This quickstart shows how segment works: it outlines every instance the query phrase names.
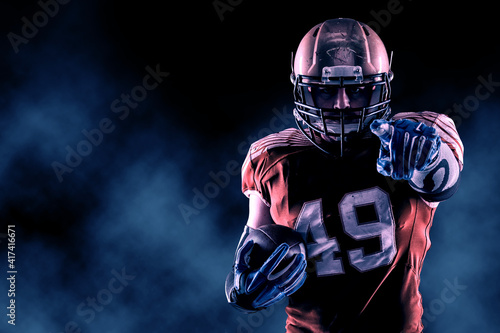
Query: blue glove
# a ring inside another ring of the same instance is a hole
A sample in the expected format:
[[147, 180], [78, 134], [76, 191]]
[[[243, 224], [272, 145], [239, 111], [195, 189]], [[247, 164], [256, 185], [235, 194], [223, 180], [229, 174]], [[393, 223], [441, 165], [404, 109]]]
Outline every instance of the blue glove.
[[245, 258], [249, 255], [252, 250], [254, 245], [253, 241], [249, 241], [240, 248], [236, 254], [234, 278], [234, 282], [235, 290], [238, 295], [242, 295], [246, 298], [250, 295], [250, 307], [257, 309], [265, 308], [275, 303], [297, 291], [304, 284], [306, 277], [306, 269], [307, 263], [304, 255], [300, 254], [296, 255], [286, 267], [276, 272], [277, 267], [286, 255], [289, 249], [289, 245], [285, 243], [279, 245], [259, 269], [255, 270], [249, 267]]
[[441, 140], [435, 128], [419, 123], [405, 119], [393, 121], [388, 121], [379, 119], [372, 122], [370, 129], [381, 141], [379, 156], [377, 160], [377, 171], [381, 174], [397, 180], [402, 179], [408, 180], [412, 178], [414, 171], [425, 171], [428, 166], [435, 160], [439, 152]]

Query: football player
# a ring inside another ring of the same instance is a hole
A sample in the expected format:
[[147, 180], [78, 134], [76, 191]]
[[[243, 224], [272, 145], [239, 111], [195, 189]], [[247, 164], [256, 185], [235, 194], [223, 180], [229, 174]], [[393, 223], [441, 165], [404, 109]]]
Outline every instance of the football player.
[[[457, 189], [463, 164], [463, 146], [452, 120], [445, 115], [427, 111], [397, 113], [391, 117], [390, 102], [392, 73], [388, 54], [379, 36], [367, 25], [351, 19], [331, 19], [315, 26], [305, 35], [298, 47], [292, 66], [293, 95], [298, 129], [292, 128], [268, 136], [253, 143], [242, 167], [242, 190], [249, 199], [249, 217], [236, 251], [234, 267], [226, 279], [226, 293], [229, 303], [245, 311], [258, 311], [288, 296], [286, 329], [287, 333], [310, 332], [422, 332], [423, 307], [419, 287], [422, 264], [430, 245], [429, 232], [438, 203], [453, 196]], [[247, 238], [257, 227], [273, 223], [283, 225], [300, 232], [307, 246], [307, 259], [297, 255], [291, 264], [278, 271], [278, 265], [288, 250], [286, 243], [279, 246], [261, 268], [247, 267], [247, 258], [252, 255], [253, 244]]]

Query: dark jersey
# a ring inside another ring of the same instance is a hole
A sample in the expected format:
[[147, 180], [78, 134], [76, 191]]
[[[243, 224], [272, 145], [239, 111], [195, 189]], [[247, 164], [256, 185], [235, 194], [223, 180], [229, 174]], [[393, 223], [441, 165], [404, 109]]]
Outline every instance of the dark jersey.
[[[430, 246], [429, 232], [437, 203], [424, 201], [416, 191], [405, 181], [395, 181], [378, 173], [376, 167], [380, 141], [376, 137], [360, 140], [351, 152], [340, 158], [324, 154], [316, 148], [296, 129], [289, 129], [260, 139], [252, 145], [242, 168], [243, 191], [246, 195], [257, 194], [269, 207], [274, 222], [294, 229], [301, 233], [307, 244], [308, 264], [308, 276], [304, 285], [290, 297], [286, 310], [288, 315], [286, 326], [288, 332], [367, 332], [372, 331], [395, 332], [421, 332], [423, 308], [419, 287], [421, 266], [426, 253]], [[408, 118], [436, 127], [444, 143], [448, 144], [461, 162], [463, 148], [452, 122], [445, 116], [427, 112], [408, 114]]]

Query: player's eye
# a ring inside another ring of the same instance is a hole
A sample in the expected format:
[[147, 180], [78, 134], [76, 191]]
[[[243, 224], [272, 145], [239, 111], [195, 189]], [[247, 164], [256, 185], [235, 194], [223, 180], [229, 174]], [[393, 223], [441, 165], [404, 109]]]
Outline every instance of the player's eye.
[[334, 88], [326, 87], [321, 87], [323, 88], [319, 88], [319, 93], [322, 95], [326, 96], [330, 96], [334, 95], [336, 91], [335, 90]]
[[361, 93], [364, 88], [365, 87], [349, 87], [351, 88], [347, 88], [347, 93], [350, 95], [356, 95]]

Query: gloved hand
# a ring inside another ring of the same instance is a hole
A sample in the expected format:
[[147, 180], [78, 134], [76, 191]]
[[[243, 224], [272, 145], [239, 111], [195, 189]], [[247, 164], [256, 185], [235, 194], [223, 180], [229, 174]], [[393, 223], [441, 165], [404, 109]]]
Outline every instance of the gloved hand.
[[441, 143], [441, 140], [435, 128], [419, 123], [405, 119], [393, 121], [388, 121], [379, 119], [372, 122], [370, 129], [381, 141], [379, 156], [377, 160], [377, 171], [383, 175], [397, 180], [402, 179], [408, 180], [412, 178], [414, 171], [425, 171], [428, 166], [435, 160], [438, 155]]
[[234, 271], [234, 288], [232, 291], [233, 305], [240, 308], [248, 310], [258, 310], [269, 306], [292, 294], [302, 286], [306, 278], [306, 268], [307, 264], [306, 259], [303, 254], [299, 254], [295, 255], [290, 263], [284, 268], [277, 270], [278, 265], [285, 257], [289, 249], [289, 245], [285, 243], [279, 245], [259, 269], [253, 269], [247, 265], [247, 258], [252, 251], [254, 244], [252, 239], [238, 249], [235, 260]]

